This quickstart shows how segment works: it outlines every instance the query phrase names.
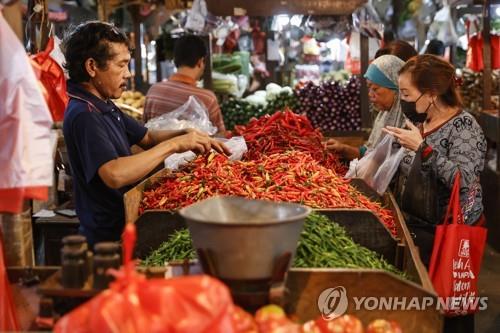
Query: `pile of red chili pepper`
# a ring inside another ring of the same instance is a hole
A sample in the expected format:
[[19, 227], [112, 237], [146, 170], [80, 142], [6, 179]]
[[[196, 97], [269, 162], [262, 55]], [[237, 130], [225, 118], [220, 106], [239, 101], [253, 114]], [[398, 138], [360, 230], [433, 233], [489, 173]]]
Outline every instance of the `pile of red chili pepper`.
[[274, 154], [249, 161], [229, 161], [225, 156], [215, 153], [205, 156], [200, 156], [176, 172], [172, 173], [152, 188], [144, 192], [140, 208], [140, 215], [146, 210], [153, 209], [176, 210], [193, 203], [217, 195], [235, 195], [249, 198], [264, 199], [283, 202], [294, 202], [303, 204], [313, 208], [364, 208], [373, 211], [393, 234], [396, 235], [394, 219], [390, 210], [382, 208], [380, 204], [373, 202], [359, 192], [345, 180], [336, 174], [334, 170], [324, 167], [308, 153], [293, 150], [288, 152]]
[[265, 155], [270, 155], [276, 153], [280, 153], [291, 150], [297, 150], [309, 153], [312, 157], [326, 167], [334, 170], [339, 174], [344, 176], [347, 171], [347, 167], [341, 163], [337, 155], [327, 151], [323, 142], [324, 138], [319, 129], [314, 129], [312, 125], [306, 116], [296, 114], [288, 109], [286, 109], [282, 112], [279, 111], [272, 115], [266, 115], [257, 119], [253, 119], [245, 126], [235, 126], [234, 133], [244, 137], [248, 147], [248, 151], [243, 159], [248, 160], [255, 160], [260, 158]]

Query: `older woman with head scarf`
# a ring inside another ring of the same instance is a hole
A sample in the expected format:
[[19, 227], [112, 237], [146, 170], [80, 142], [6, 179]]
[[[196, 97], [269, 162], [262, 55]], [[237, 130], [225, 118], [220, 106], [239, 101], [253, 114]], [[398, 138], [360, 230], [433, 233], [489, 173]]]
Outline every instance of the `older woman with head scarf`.
[[400, 127], [403, 125], [405, 118], [401, 110], [398, 85], [398, 73], [405, 63], [399, 58], [392, 55], [384, 55], [375, 59], [369, 66], [364, 76], [368, 80], [369, 96], [370, 100], [374, 105], [380, 111], [374, 121], [372, 130], [369, 138], [365, 145], [358, 147], [354, 147], [341, 143], [334, 139], [327, 140], [327, 148], [336, 151], [345, 158], [352, 159], [362, 157], [367, 150], [375, 147], [385, 135], [382, 131], [385, 126]]

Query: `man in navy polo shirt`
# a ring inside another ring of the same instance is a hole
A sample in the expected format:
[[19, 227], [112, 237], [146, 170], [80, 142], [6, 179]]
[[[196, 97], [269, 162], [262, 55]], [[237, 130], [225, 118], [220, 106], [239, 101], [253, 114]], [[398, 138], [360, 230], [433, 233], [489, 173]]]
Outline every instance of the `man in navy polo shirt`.
[[[127, 81], [131, 76], [128, 68], [130, 57], [127, 37], [113, 25], [101, 22], [91, 21], [77, 26], [65, 40], [63, 46], [66, 61], [64, 65], [69, 74], [68, 89], [70, 100], [65, 113], [63, 130], [75, 184], [76, 200], [76, 209], [80, 222], [80, 232], [85, 235], [91, 247], [98, 242], [119, 240], [124, 226], [124, 213], [123, 194], [160, 164], [170, 154], [192, 150], [202, 153], [208, 153], [212, 148], [222, 153], [229, 153], [225, 147], [217, 141], [204, 134], [194, 130], [180, 131], [150, 131], [122, 112], [110, 99], [119, 97], [126, 88]], [[133, 156], [131, 152], [131, 145], [137, 145], [146, 150]]]

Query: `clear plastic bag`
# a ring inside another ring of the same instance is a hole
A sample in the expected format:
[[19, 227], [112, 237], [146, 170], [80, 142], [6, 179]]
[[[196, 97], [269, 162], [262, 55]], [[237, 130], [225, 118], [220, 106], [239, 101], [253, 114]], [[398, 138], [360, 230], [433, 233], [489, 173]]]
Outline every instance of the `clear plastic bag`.
[[175, 110], [152, 119], [148, 121], [145, 125], [148, 129], [159, 130], [180, 130], [189, 128], [193, 128], [202, 131], [211, 135], [215, 134], [217, 132], [217, 128], [211, 122], [205, 105], [194, 96], [190, 96], [187, 102]]
[[367, 152], [363, 158], [351, 161], [350, 166], [345, 178], [358, 178], [362, 179], [371, 187], [381, 195], [385, 192], [393, 177], [396, 172], [403, 157], [405, 149], [395, 142], [395, 138], [391, 135], [386, 135], [378, 145], [374, 149]]
[[196, 154], [194, 152], [190, 151], [185, 151], [187, 152], [179, 153], [175, 153], [167, 157], [164, 161], [165, 168], [173, 170], [177, 170], [180, 166], [184, 165], [193, 160], [196, 158]]
[[[223, 143], [228, 148], [231, 153], [229, 157], [230, 160], [241, 160], [243, 156], [248, 150], [244, 137], [240, 136], [237, 136], [230, 139], [218, 138], [216, 139]], [[177, 170], [181, 166], [186, 164], [196, 158], [196, 154], [192, 151], [188, 151], [183, 153], [176, 153], [171, 155], [165, 159], [164, 164], [166, 168], [173, 170]]]
[[455, 29], [454, 22], [451, 17], [451, 10], [449, 5], [445, 1], [443, 8], [436, 13], [433, 21], [429, 28], [427, 35], [427, 39], [437, 39], [443, 42], [447, 46], [453, 45], [457, 43], [458, 37]]
[[246, 142], [243, 136], [235, 136], [230, 139], [218, 138], [217, 140], [221, 142], [228, 148], [231, 153], [229, 157], [229, 159], [233, 161], [237, 160], [241, 160], [244, 154], [248, 151], [248, 146], [247, 148]]
[[207, 15], [208, 14], [207, 7], [205, 0], [195, 0], [193, 3], [191, 8], [188, 14], [187, 20], [185, 25], [185, 29], [200, 32], [204, 29]]
[[368, 37], [374, 38], [382, 40], [384, 35], [384, 25], [375, 9], [370, 0], [370, 1], [353, 12], [352, 16], [353, 20], [353, 24], [354, 30]]

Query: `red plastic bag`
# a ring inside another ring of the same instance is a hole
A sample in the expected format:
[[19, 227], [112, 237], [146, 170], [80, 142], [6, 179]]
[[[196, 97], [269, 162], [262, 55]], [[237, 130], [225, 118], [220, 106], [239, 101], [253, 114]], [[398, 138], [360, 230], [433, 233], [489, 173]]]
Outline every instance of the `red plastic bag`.
[[[456, 173], [450, 200], [443, 224], [437, 226], [430, 264], [429, 274], [438, 295], [444, 298], [444, 311], [447, 316], [462, 315], [476, 312], [478, 308], [478, 293], [477, 282], [486, 241], [487, 231], [484, 227], [467, 225], [463, 223], [463, 217], [460, 205], [460, 172]], [[452, 304], [455, 300], [459, 304]]]
[[3, 240], [1, 230], [0, 233], [0, 332], [11, 331], [19, 331], [19, 325], [15, 308], [10, 288], [9, 280], [7, 275], [3, 249]]
[[55, 326], [55, 332], [69, 332], [73, 333], [86, 332], [149, 332], [187, 333], [198, 332], [220, 332], [229, 333], [236, 332], [233, 321], [234, 307], [229, 290], [226, 286], [217, 280], [206, 275], [176, 278], [167, 280], [163, 279], [147, 279], [142, 275], [135, 272], [134, 262], [131, 261], [133, 245], [135, 241], [135, 225], [127, 224], [124, 234], [124, 266], [115, 274], [117, 278], [108, 289], [60, 319]]
[[[468, 48], [466, 58], [466, 67], [474, 71], [479, 72], [484, 69], [483, 54], [483, 38], [478, 25], [476, 21], [474, 21], [476, 28], [477, 34], [471, 37], [469, 32], [470, 30], [470, 21], [466, 21], [466, 26], [468, 42]], [[491, 51], [491, 65], [492, 69], [500, 69], [500, 35], [490, 35]]]
[[54, 39], [50, 38], [44, 51], [38, 53], [31, 57], [34, 70], [37, 77], [43, 87], [42, 91], [52, 116], [53, 121], [63, 121], [64, 112], [69, 100], [66, 88], [66, 81], [63, 70], [60, 66], [50, 55], [50, 54], [54, 48]]

